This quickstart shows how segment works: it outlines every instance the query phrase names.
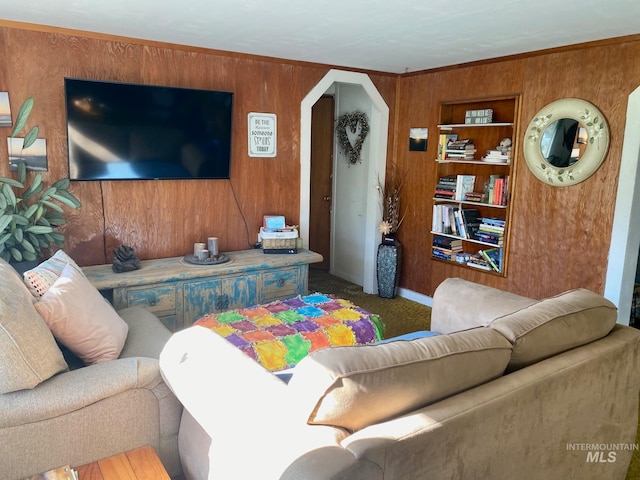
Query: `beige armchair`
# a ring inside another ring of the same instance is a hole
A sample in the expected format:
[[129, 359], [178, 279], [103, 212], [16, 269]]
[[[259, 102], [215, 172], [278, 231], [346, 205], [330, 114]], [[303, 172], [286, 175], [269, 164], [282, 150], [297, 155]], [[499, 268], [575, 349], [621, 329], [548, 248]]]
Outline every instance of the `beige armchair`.
[[163, 382], [159, 370], [157, 357], [171, 334], [154, 315], [140, 308], [129, 308], [117, 312], [128, 326], [127, 339], [118, 359], [70, 370], [46, 325], [33, 306], [34, 300], [15, 271], [5, 261], [0, 261], [0, 393], [0, 479], [19, 479], [66, 464], [77, 466], [148, 444], [154, 447], [168, 472], [173, 476], [181, 472], [176, 438], [183, 408]]

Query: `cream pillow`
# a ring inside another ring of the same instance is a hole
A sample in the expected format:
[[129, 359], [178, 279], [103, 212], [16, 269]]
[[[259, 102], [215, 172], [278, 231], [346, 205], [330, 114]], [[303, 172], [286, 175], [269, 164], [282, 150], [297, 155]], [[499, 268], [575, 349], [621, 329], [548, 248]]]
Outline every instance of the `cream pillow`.
[[516, 370], [571, 349], [599, 339], [607, 335], [617, 323], [617, 307], [605, 298], [591, 291], [581, 288], [545, 299], [487, 323], [488, 327], [497, 331], [506, 337], [513, 345], [513, 353], [509, 364], [508, 371]]
[[293, 405], [309, 424], [330, 425], [354, 431], [428, 405], [496, 378], [503, 374], [511, 355], [511, 344], [501, 335], [487, 328], [481, 328], [411, 340], [372, 345], [327, 348], [315, 351], [298, 364], [288, 386]]
[[34, 268], [23, 273], [24, 281], [32, 295], [38, 298], [42, 296], [55, 282], [59, 277], [67, 264], [71, 264], [81, 273], [80, 267], [62, 250], [58, 250], [52, 257], [44, 261]]
[[69, 263], [63, 270], [60, 276], [35, 305], [35, 307], [47, 324], [56, 338], [87, 364], [91, 364], [117, 359], [125, 343], [129, 326], [121, 319], [113, 308], [74, 266]]
[[42, 318], [33, 306], [34, 299], [23, 282], [21, 277], [12, 266], [0, 258], [0, 395], [14, 391], [33, 388], [56, 373], [66, 370], [67, 366], [51, 332]]

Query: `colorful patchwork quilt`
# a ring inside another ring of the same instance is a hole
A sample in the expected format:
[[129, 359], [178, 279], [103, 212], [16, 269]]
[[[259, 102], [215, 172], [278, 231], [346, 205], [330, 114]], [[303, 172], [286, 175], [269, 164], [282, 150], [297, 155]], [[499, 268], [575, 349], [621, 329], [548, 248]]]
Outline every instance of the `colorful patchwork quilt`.
[[206, 315], [193, 324], [209, 328], [220, 335], [271, 371], [277, 371], [293, 367], [303, 358], [313, 351], [326, 347], [356, 345], [373, 343], [383, 339], [384, 327], [378, 315], [372, 314], [348, 301], [329, 295], [317, 293], [313, 294], [232, 311]]

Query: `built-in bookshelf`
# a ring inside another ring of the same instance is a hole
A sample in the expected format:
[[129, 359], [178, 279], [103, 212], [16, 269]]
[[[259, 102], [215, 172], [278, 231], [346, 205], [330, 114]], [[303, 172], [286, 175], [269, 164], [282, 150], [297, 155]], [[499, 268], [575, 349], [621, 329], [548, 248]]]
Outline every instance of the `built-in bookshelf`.
[[509, 227], [511, 213], [510, 200], [513, 195], [514, 176], [513, 161], [518, 148], [518, 131], [516, 122], [521, 98], [517, 95], [483, 99], [441, 102], [435, 185], [432, 206], [432, 260], [450, 262], [462, 267], [476, 269], [492, 274], [507, 276]]

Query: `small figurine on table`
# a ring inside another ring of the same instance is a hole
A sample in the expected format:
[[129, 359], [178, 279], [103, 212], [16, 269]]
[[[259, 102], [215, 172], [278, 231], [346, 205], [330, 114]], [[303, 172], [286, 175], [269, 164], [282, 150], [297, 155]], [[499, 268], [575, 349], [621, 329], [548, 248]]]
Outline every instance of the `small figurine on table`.
[[113, 261], [112, 270], [116, 273], [121, 273], [136, 270], [141, 268], [141, 262], [135, 255], [133, 248], [125, 245], [122, 245], [114, 250], [115, 257]]

